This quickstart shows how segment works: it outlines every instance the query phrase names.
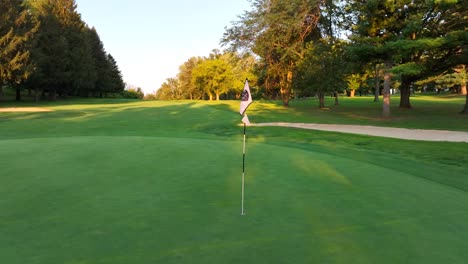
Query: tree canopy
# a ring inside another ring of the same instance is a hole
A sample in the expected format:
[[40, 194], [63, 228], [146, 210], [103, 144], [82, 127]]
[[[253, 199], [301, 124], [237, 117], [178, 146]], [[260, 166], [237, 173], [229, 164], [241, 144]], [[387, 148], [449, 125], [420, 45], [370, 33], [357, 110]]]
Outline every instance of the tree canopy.
[[420, 1], [401, 0], [397, 1], [348, 1], [348, 9], [354, 12], [355, 24], [352, 28], [352, 50], [359, 61], [378, 63], [386, 62], [389, 71], [401, 81], [401, 91], [400, 108], [411, 108], [410, 97], [411, 91], [415, 82], [430, 76], [439, 75], [467, 61], [466, 48], [468, 37], [466, 32], [467, 24], [466, 1]]
[[[320, 107], [324, 107], [324, 96], [348, 90], [352, 91], [369, 89], [372, 77], [375, 88], [375, 102], [379, 98], [381, 87], [383, 96], [382, 112], [385, 117], [390, 115], [390, 88], [396, 89], [400, 94], [400, 108], [411, 108], [410, 94], [417, 90], [450, 88], [462, 94], [466, 94], [466, 70], [468, 34], [468, 21], [467, 0], [429, 0], [425, 1], [403, 0], [390, 1], [364, 0], [249, 0], [251, 7], [225, 28], [221, 43], [226, 50], [215, 50], [206, 57], [192, 57], [180, 66], [178, 75], [167, 79], [153, 97], [166, 100], [197, 99], [221, 100], [238, 98], [244, 80], [249, 78], [254, 96], [282, 100], [284, 106], [288, 106], [291, 98], [318, 96]], [[19, 101], [23, 90], [35, 91], [36, 99], [46, 96], [52, 100], [59, 96], [103, 97], [109, 94], [123, 94], [125, 87], [116, 59], [106, 51], [96, 29], [88, 26], [80, 17], [75, 0], [0, 0], [0, 98], [5, 87], [14, 88]], [[464, 112], [468, 112], [468, 97]]]
[[251, 85], [256, 85], [256, 77], [255, 70], [257, 66], [257, 61], [251, 54], [242, 54], [226, 51], [222, 53], [215, 49], [208, 57], [192, 57], [179, 67], [179, 74], [175, 77], [167, 79], [157, 91], [155, 98], [160, 100], [203, 99], [215, 100], [239, 98], [243, 85], [243, 81], [247, 79], [251, 80]]
[[246, 78], [255, 80], [254, 96], [274, 99], [281, 98], [286, 107], [292, 97], [319, 96], [319, 107], [324, 107], [324, 96], [348, 90], [351, 96], [355, 90], [369, 90], [372, 85], [375, 92], [374, 101], [379, 101], [379, 95], [383, 94], [383, 116], [390, 116], [390, 91], [400, 91], [400, 108], [411, 108], [410, 98], [411, 92], [426, 86], [448, 85], [458, 87], [461, 93], [466, 93], [466, 79], [459, 69], [465, 69], [467, 58], [467, 18], [466, 0], [445, 0], [415, 1], [409, 0], [387, 1], [335, 0], [331, 1], [309, 0], [250, 0], [251, 8], [242, 14], [226, 28], [221, 42], [228, 50], [221, 52], [217, 51], [205, 58], [193, 57], [181, 66], [178, 76], [174, 79], [169, 79], [161, 88], [156, 99], [206, 99], [235, 98], [241, 86], [235, 84]]
[[97, 32], [96, 29], [88, 27], [77, 11], [77, 6], [74, 0], [1, 0], [0, 11], [0, 69], [0, 94], [3, 86], [15, 88], [17, 92], [17, 100], [21, 99], [21, 89], [35, 90], [36, 100], [48, 93], [48, 98], [53, 100], [58, 96], [103, 96], [107, 93], [121, 93], [125, 87], [120, 70], [114, 57], [106, 52]]
[[223, 44], [230, 45], [231, 50], [243, 50], [250, 51], [259, 56], [265, 68], [263, 83], [272, 83], [279, 89], [284, 105], [288, 106], [290, 97], [294, 72], [297, 62], [304, 58], [306, 43], [311, 40], [317, 38], [317, 24], [320, 18], [320, 4], [325, 1], [311, 0], [291, 0], [287, 1], [275, 0], [251, 0], [253, 10], [246, 12], [227, 29], [222, 40]]

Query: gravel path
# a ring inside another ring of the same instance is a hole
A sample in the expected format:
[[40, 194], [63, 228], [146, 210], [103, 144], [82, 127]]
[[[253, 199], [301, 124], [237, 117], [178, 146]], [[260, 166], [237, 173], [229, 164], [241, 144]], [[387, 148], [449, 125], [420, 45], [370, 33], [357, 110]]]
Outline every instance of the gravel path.
[[371, 126], [349, 125], [316, 124], [298, 123], [293, 123], [278, 122], [274, 123], [264, 123], [252, 124], [249, 126], [275, 126], [288, 127], [317, 130], [328, 131], [357, 134], [373, 136], [386, 137], [410, 140], [431, 141], [462, 142], [468, 143], [468, 132], [437, 130], [408, 129], [402, 128], [381, 127]]

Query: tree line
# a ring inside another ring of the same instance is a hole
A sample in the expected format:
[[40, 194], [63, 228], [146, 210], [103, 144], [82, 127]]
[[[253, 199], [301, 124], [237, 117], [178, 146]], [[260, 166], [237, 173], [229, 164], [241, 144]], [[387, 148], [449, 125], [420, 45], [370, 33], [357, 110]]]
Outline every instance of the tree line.
[[36, 101], [42, 98], [54, 100], [59, 96], [103, 97], [109, 94], [119, 94], [124, 91], [125, 85], [116, 61], [113, 56], [105, 51], [104, 46], [95, 28], [90, 28], [81, 18], [74, 0], [0, 0], [0, 100], [5, 86], [16, 90], [16, 100], [21, 100], [22, 91], [27, 90], [29, 94], [34, 95]]
[[[291, 98], [317, 96], [320, 108], [325, 106], [324, 97], [328, 94], [338, 95], [346, 90], [351, 97], [355, 91], [373, 94], [376, 101], [383, 97], [383, 116], [390, 116], [390, 98], [392, 89], [400, 91], [400, 108], [411, 108], [411, 93], [416, 90], [433, 91], [449, 88], [466, 95], [466, 72], [468, 33], [468, 21], [467, 0], [401, 0], [389, 1], [367, 0], [250, 0], [251, 8], [226, 27], [221, 43], [228, 48], [221, 55], [218, 51], [205, 58], [192, 58], [182, 65], [177, 77], [168, 79], [156, 93], [155, 99], [230, 99], [238, 95], [245, 74], [254, 80], [256, 97], [280, 98], [287, 107]], [[468, 113], [468, 103], [462, 112]], [[245, 70], [242, 74], [234, 69]], [[246, 65], [241, 68], [238, 63]]]
[[205, 57], [192, 57], [179, 67], [179, 73], [176, 77], [167, 79], [161, 86], [154, 95], [145, 96], [147, 99], [168, 100], [179, 100], [183, 99], [198, 100], [210, 100], [233, 99], [239, 98], [244, 80], [248, 78], [252, 85], [256, 85], [257, 79], [255, 74], [256, 60], [252, 55], [225, 51], [213, 50], [209, 56]]

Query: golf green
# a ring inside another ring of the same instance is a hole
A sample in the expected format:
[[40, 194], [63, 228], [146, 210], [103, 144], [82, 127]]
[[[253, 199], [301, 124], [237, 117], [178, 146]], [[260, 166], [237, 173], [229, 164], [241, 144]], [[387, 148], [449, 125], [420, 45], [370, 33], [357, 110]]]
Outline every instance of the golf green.
[[[466, 249], [468, 234], [468, 195], [465, 191], [416, 176], [404, 168], [400, 170], [374, 162], [364, 162], [351, 156], [367, 155], [369, 160], [373, 157], [357, 148], [347, 157], [312, 150], [314, 146], [301, 148], [269, 144], [259, 139], [247, 143], [245, 216], [240, 215], [242, 153], [242, 142], [235, 140], [134, 136], [65, 136], [61, 137], [0, 139], [0, 195], [0, 260], [8, 264], [21, 263], [465, 263], [468, 258]], [[385, 154], [386, 158], [396, 163], [406, 162], [395, 155]], [[425, 164], [414, 164], [414, 170], [422, 169]]]

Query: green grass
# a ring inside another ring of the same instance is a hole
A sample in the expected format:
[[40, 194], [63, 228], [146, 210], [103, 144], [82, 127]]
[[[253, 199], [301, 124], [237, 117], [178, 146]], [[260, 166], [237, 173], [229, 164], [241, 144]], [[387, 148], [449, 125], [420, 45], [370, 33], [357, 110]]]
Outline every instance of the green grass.
[[[242, 128], [239, 124], [238, 102], [145, 102], [110, 100], [77, 100], [40, 105], [55, 110], [48, 113], [0, 113], [0, 258], [3, 263], [448, 263], [466, 263], [466, 242], [468, 235], [468, 160], [465, 143], [421, 142], [284, 128], [249, 127], [246, 166], [246, 216], [240, 216], [240, 182], [242, 159]], [[360, 123], [392, 126], [466, 130], [466, 120], [456, 113], [463, 100], [448, 98], [440, 102], [427, 97], [417, 97], [414, 111], [393, 110], [395, 117], [389, 120], [372, 119], [376, 105], [359, 98], [342, 100], [342, 105], [325, 111], [316, 109], [315, 102], [293, 102], [289, 110], [278, 107], [278, 102], [256, 102], [249, 111], [251, 121], [321, 122]]]
[[281, 107], [279, 102], [274, 102], [276, 107], [277, 115], [271, 115], [271, 102], [267, 101], [267, 107], [261, 103], [256, 103], [253, 108], [258, 107], [258, 113], [256, 121], [265, 122], [283, 120], [291, 122], [301, 122], [335, 124], [351, 124], [384, 126], [427, 129], [444, 129], [451, 130], [468, 131], [468, 116], [456, 114], [462, 110], [466, 100], [466, 96], [448, 95], [441, 96], [427, 95], [414, 95], [410, 98], [414, 109], [408, 110], [399, 108], [399, 97], [393, 95], [391, 105], [391, 118], [382, 118], [382, 100], [379, 102], [373, 102], [373, 97], [340, 98], [340, 105], [334, 106], [334, 98], [326, 98], [328, 108], [323, 110], [318, 109], [318, 103], [316, 99], [301, 100], [291, 102], [291, 106], [288, 110]]

